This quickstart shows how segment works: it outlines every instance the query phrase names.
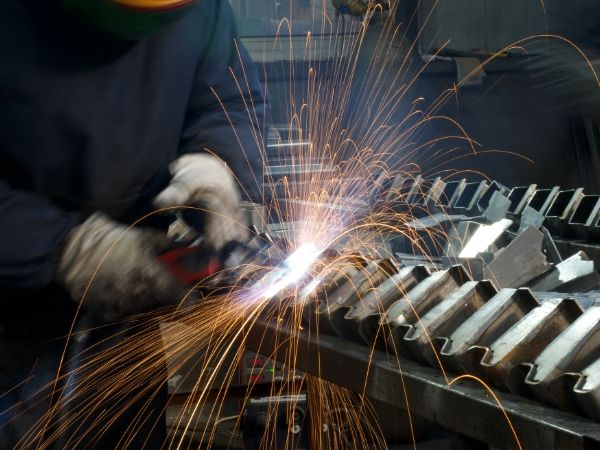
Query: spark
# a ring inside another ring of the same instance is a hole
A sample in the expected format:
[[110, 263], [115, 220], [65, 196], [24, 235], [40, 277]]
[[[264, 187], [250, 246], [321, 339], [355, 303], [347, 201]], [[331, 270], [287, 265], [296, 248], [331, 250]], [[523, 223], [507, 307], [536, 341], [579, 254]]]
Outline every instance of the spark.
[[[397, 212], [392, 201], [407, 200], [398, 180], [412, 180], [419, 173], [449, 178], [460, 172], [447, 166], [455, 161], [488, 153], [457, 121], [438, 113], [465, 81], [428, 102], [410, 92], [428, 63], [412, 68], [409, 51], [389, 78], [394, 51], [404, 41], [404, 31], [390, 19], [383, 20], [375, 48], [363, 67], [365, 40], [381, 12], [367, 15], [366, 20], [349, 22], [346, 34], [339, 34], [324, 2], [315, 17], [321, 29], [321, 37], [308, 33], [302, 43], [303, 55], [309, 60], [305, 86], [300, 84], [294, 58], [292, 18], [282, 20], [277, 29], [277, 40], [265, 52], [287, 51], [290, 77], [282, 80], [282, 91], [289, 93], [286, 108], [288, 122], [275, 149], [283, 150], [277, 165], [299, 169], [285, 178], [276, 170], [266, 174], [267, 185], [280, 195], [264, 196], [269, 216], [289, 225], [281, 233], [291, 250], [284, 261], [274, 267], [251, 263], [238, 267], [232, 285], [214, 292], [208, 282], [195, 286], [177, 308], [166, 308], [126, 320], [130, 330], [125, 334], [113, 334], [77, 356], [79, 364], [71, 369], [65, 348], [61, 372], [49, 387], [53, 402], [45, 417], [23, 437], [19, 448], [48, 448], [59, 442], [68, 448], [100, 441], [108, 426], [139, 400], [157, 395], [168, 374], [180, 374], [177, 385], [192, 384], [191, 392], [183, 397], [174, 395], [169, 403], [180, 408], [166, 447], [179, 449], [187, 445], [183, 436], [192, 430], [199, 434], [203, 449], [213, 447], [219, 423], [237, 419], [222, 415], [229, 388], [237, 378], [237, 367], [243, 362], [248, 335], [259, 318], [265, 318], [290, 331], [291, 338], [277, 342], [285, 355], [284, 367], [296, 371], [300, 331], [319, 334], [318, 324], [305, 323], [304, 311], [317, 303], [327, 309], [336, 289], [349, 283], [361, 302], [367, 292], [376, 292], [376, 283], [367, 273], [369, 267], [391, 257], [385, 245], [388, 236], [403, 236], [416, 252], [426, 258], [445, 243], [448, 236], [440, 229], [418, 230], [410, 224], [424, 212], [417, 207]], [[319, 437], [314, 449], [387, 448], [375, 409], [362, 393], [354, 393], [309, 374], [298, 374], [268, 388], [273, 399], [308, 392], [311, 431]], [[262, 149], [266, 164], [266, 150], [254, 98], [248, 97], [249, 83], [245, 69], [240, 79], [231, 71], [247, 113], [246, 119], [256, 126], [252, 137]], [[504, 225], [501, 221], [473, 236], [460, 256], [467, 257], [485, 249]], [[120, 448], [130, 446], [151, 407], [147, 402], [123, 433]], [[211, 91], [243, 150], [245, 144], [235, 130], [240, 117], [230, 113], [214, 87]], [[423, 138], [429, 123], [443, 121], [455, 130], [451, 135]], [[407, 428], [414, 434], [410, 408], [410, 393], [400, 378], [408, 413]], [[449, 385], [462, 378], [449, 379], [428, 335], [438, 365]], [[393, 341], [388, 351], [400, 369], [402, 362]], [[257, 383], [250, 383], [240, 406], [248, 404]], [[274, 426], [267, 426], [265, 448], [275, 441]], [[518, 447], [520, 442], [507, 414], [499, 425], [512, 429]], [[75, 341], [86, 334], [74, 324], [69, 337]], [[275, 425], [277, 408], [269, 408], [267, 425]], [[374, 334], [386, 337], [391, 330], [381, 325]], [[396, 285], [398, 298], [405, 298], [406, 286]], [[487, 387], [482, 380], [467, 374], [462, 376]], [[202, 290], [202, 302], [190, 301]], [[482, 66], [501, 55], [502, 51], [485, 60]], [[80, 304], [80, 312], [85, 310], [85, 295]], [[293, 402], [289, 403], [288, 414], [293, 415]], [[353, 284], [364, 278], [367, 282], [358, 286]], [[372, 356], [375, 345], [366, 349]], [[389, 17], [394, 18], [394, 2]], [[326, 255], [334, 247], [337, 254]], [[386, 311], [380, 303], [376, 311]]]
[[271, 271], [267, 274], [252, 287], [258, 289], [259, 295], [265, 299], [271, 299], [288, 287], [295, 284], [308, 274], [307, 272], [322, 252], [312, 244], [308, 243], [302, 245], [287, 258], [282, 264]]

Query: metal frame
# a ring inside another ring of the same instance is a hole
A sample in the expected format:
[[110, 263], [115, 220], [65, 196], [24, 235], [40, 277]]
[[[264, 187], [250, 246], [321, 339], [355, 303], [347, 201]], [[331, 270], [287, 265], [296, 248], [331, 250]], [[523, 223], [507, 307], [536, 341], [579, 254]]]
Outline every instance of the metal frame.
[[591, 450], [600, 448], [600, 424], [514, 395], [495, 392], [501, 403], [502, 407], [497, 404], [490, 392], [476, 382], [461, 381], [449, 386], [443, 375], [436, 369], [425, 367], [411, 361], [393, 358], [381, 351], [370, 352], [367, 348], [336, 337], [320, 336], [303, 331], [297, 334], [279, 324], [258, 320], [248, 337], [247, 346], [254, 351], [267, 355], [284, 363], [290, 356], [288, 346], [280, 344], [289, 340], [299, 342], [294, 361], [297, 369], [309, 373], [373, 399], [385, 402], [404, 409], [408, 406], [412, 414], [425, 418], [445, 428], [501, 449], [519, 448], [504, 415], [510, 419], [523, 449]]

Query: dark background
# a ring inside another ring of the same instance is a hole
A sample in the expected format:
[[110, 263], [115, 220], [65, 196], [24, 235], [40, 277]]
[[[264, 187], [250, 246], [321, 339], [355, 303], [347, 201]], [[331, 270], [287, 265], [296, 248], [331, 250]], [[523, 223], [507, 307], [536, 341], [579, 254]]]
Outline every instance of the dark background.
[[[402, 0], [395, 16], [404, 40], [391, 42], [394, 60], [386, 69], [389, 78], [394, 76], [412, 43], [410, 74], [422, 66], [421, 55], [432, 53], [449, 40], [444, 52], [446, 60], [430, 62], [406, 97], [406, 104], [394, 111], [397, 122], [403, 119], [413, 98], [423, 97], [426, 105], [431, 105], [440, 94], [457, 83], [457, 63], [452, 56], [481, 56], [483, 51], [494, 52], [520, 40], [521, 50], [512, 50], [510, 56], [499, 58], [486, 65], [481, 84], [466, 86], [442, 105], [439, 113], [457, 120], [480, 145], [478, 156], [467, 156], [469, 149], [454, 151], [453, 156], [464, 155], [451, 163], [450, 156], [441, 164], [428, 162], [427, 154], [414, 158], [424, 174], [473, 178], [490, 177], [510, 186], [536, 183], [540, 186], [585, 187], [587, 193], [600, 193], [600, 185], [595, 175], [600, 169], [598, 161], [600, 110], [600, 90], [593, 71], [579, 51], [583, 51], [595, 69], [600, 66], [596, 59], [600, 44], [600, 2], [593, 0], [541, 0], [442, 0], [434, 10], [432, 0], [420, 2], [413, 0]], [[318, 36], [321, 0], [297, 0], [292, 4], [267, 0], [234, 0], [241, 32], [268, 85], [274, 123], [289, 122], [290, 98], [302, 101], [306, 91], [308, 67], [320, 59], [314, 56], [309, 65], [301, 52], [303, 37], [309, 29]], [[298, 40], [292, 43], [297, 52], [292, 63], [280, 59], [287, 57], [284, 44], [272, 44], [278, 18], [291, 16], [295, 19], [293, 32]], [[377, 45], [383, 25], [374, 20], [362, 49], [360, 70], [365, 70]], [[432, 138], [457, 133], [453, 126], [436, 121], [421, 130], [419, 138], [424, 142]], [[346, 114], [346, 121], [351, 124], [360, 118], [364, 108], [357, 88], [353, 87], [356, 96]], [[346, 17], [344, 32], [356, 30], [357, 19]], [[333, 55], [324, 51], [320, 58], [325, 61]], [[292, 71], [295, 90], [289, 89]], [[577, 49], [562, 39], [570, 39]], [[398, 148], [398, 157], [402, 159], [402, 148]], [[279, 52], [271, 51], [278, 45]], [[539, 36], [548, 34], [561, 37]]]

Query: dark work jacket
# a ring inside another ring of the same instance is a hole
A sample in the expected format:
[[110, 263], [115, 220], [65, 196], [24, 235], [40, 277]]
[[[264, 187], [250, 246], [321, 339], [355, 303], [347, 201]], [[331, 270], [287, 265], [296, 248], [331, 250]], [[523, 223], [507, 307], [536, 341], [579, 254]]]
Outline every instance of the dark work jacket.
[[[248, 191], [254, 191], [261, 174], [258, 140], [264, 116], [263, 94], [256, 71], [243, 47], [238, 41], [229, 1], [203, 0], [188, 14], [152, 35], [138, 41], [127, 42], [95, 34], [58, 7], [55, 0], [0, 0], [0, 223], [0, 302], [18, 294], [20, 300], [53, 283], [63, 241], [70, 230], [94, 211], [102, 211], [123, 222], [133, 221], [151, 209], [151, 200], [168, 182], [168, 165], [181, 153], [212, 151], [226, 161]], [[1, 308], [6, 311], [8, 300]]]

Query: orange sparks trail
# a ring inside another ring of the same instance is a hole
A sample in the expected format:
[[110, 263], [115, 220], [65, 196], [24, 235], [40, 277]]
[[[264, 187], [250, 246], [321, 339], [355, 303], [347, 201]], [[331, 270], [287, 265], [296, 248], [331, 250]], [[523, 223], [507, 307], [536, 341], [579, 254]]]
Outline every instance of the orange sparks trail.
[[[408, 225], [417, 211], [396, 213], [389, 202], [372, 199], [397, 199], [401, 194], [392, 183], [399, 176], [414, 177], [426, 163], [430, 174], [452, 175], [447, 163], [481, 153], [480, 145], [455, 121], [438, 113], [442, 105], [454, 96], [462, 84], [443, 92], [431, 103], [410, 94], [426, 65], [411, 58], [415, 49], [407, 45], [403, 29], [393, 21], [395, 2], [390, 13], [375, 6], [362, 21], [346, 19], [345, 33], [339, 33], [339, 25], [324, 2], [315, 17], [321, 35], [307, 34], [300, 45], [293, 38], [294, 18], [280, 22], [276, 40], [264, 52], [289, 53], [289, 78], [283, 83], [289, 95], [287, 133], [294, 151], [284, 163], [306, 169], [281, 180], [267, 174], [269, 188], [283, 192], [277, 200], [264, 194], [269, 216], [291, 224], [283, 237], [289, 244], [289, 256], [309, 245], [315, 251], [307, 257], [305, 270], [289, 283], [281, 283], [270, 290], [254, 290], [243, 285], [242, 280], [263, 276], [265, 267], [249, 265], [237, 268], [238, 280], [196, 302], [197, 291], [206, 292], [207, 286], [196, 286], [175, 310], [167, 308], [127, 320], [135, 331], [123, 337], [110, 335], [107, 348], [78, 355], [79, 366], [72, 368], [65, 348], [61, 373], [52, 384], [54, 402], [41, 423], [31, 429], [21, 442], [22, 448], [48, 448], [58, 441], [67, 448], [96, 442], [120, 413], [145, 395], [153, 396], [171, 373], [183, 374], [181, 384], [192, 385], [191, 393], [177, 403], [179, 408], [166, 448], [198, 447], [183, 436], [192, 432], [206, 449], [212, 447], [219, 432], [217, 424], [230, 420], [239, 425], [240, 418], [224, 416], [228, 387], [236, 383], [237, 367], [245, 354], [245, 343], [258, 318], [278, 321], [296, 337], [300, 331], [319, 334], [303, 324], [303, 310], [316, 293], [300, 289], [309, 280], [320, 280], [332, 287], [344, 283], [357, 270], [352, 260], [359, 251], [367, 260], [375, 261], [388, 251], [383, 244], [388, 236], [400, 234], [411, 239], [415, 253], [427, 256], [429, 245], [443, 246], [446, 236], [433, 230], [426, 243]], [[270, 395], [309, 393], [310, 427], [319, 449], [387, 448], [376, 408], [364, 397], [307, 374], [272, 384]], [[142, 426], [150, 406], [145, 403], [122, 437], [121, 445], [125, 449]], [[424, 139], [424, 128], [433, 121], [444, 121], [452, 125], [456, 135]], [[305, 89], [295, 81], [294, 57], [299, 54], [310, 62]], [[286, 366], [293, 371], [299, 350], [297, 338], [278, 343], [286, 349]], [[440, 359], [438, 363], [449, 385], [465, 378], [483, 385], [501, 406], [501, 401], [481, 379], [469, 374], [450, 380]], [[244, 98], [248, 119], [255, 124], [258, 120], [253, 99]], [[408, 411], [405, 428], [415, 434], [410, 408], [410, 392], [404, 391]], [[86, 334], [75, 321], [70, 338], [74, 342]], [[519, 438], [507, 414], [499, 425], [511, 429], [518, 447]], [[223, 107], [224, 116], [235, 131], [235, 123], [219, 97], [219, 92], [212, 91]], [[255, 387], [251, 384], [243, 395], [242, 407], [251, 399]], [[241, 93], [249, 86], [245, 78], [234, 80]], [[374, 39], [376, 44], [367, 57], [362, 49]], [[271, 409], [267, 423], [274, 424], [278, 411]], [[336, 256], [320, 256], [326, 249], [336, 248]], [[265, 138], [258, 132], [253, 138], [263, 147]], [[274, 433], [266, 438], [265, 449], [277, 438]], [[397, 285], [399, 299], [405, 291], [403, 285]], [[90, 423], [90, 412], [95, 411], [96, 422]], [[401, 358], [390, 349], [401, 369]], [[293, 414], [294, 402], [287, 406], [288, 414]], [[522, 44], [525, 40], [506, 47], [504, 51]], [[399, 61], [397, 51], [406, 49]], [[85, 311], [85, 293], [80, 309]], [[398, 69], [390, 76], [389, 66]], [[502, 51], [482, 63], [487, 64]], [[377, 333], [389, 332], [383, 326]]]

